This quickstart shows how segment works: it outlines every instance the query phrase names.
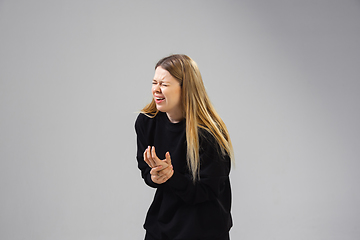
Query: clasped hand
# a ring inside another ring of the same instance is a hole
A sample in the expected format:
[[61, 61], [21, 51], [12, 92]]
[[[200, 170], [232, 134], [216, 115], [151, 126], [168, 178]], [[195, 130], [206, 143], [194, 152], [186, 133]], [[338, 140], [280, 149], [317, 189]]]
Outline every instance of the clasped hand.
[[173, 167], [171, 163], [170, 153], [168, 151], [165, 155], [166, 158], [164, 160], [160, 160], [157, 156], [155, 150], [155, 146], [151, 147], [149, 146], [145, 151], [143, 155], [144, 155], [144, 161], [148, 164], [150, 168], [152, 168], [150, 172], [151, 176], [151, 178], [154, 183], [161, 184], [165, 182], [172, 177], [172, 176], [174, 172]]

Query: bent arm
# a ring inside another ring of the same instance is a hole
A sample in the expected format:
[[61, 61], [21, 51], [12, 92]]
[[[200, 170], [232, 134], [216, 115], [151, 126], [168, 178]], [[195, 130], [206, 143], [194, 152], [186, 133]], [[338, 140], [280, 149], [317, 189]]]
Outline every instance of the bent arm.
[[219, 150], [219, 148], [215, 140], [210, 138], [211, 140], [204, 141], [200, 153], [200, 159], [201, 163], [200, 170], [200, 178], [194, 183], [188, 174], [185, 175], [178, 172], [174, 168], [174, 174], [166, 183], [173, 191], [176, 194], [185, 202], [189, 204], [195, 204], [221, 198], [223, 194], [230, 193], [230, 186], [229, 175], [231, 166], [230, 159], [227, 155], [223, 156]]
[[150, 174], [151, 169], [148, 164], [144, 161], [144, 153], [148, 146], [153, 144], [145, 137], [149, 134], [146, 134], [141, 123], [139, 122], [139, 118], [138, 118], [135, 123], [135, 129], [137, 136], [137, 154], [136, 156], [138, 164], [138, 168], [140, 169], [142, 178], [143, 178], [145, 183], [149, 186], [153, 188], [157, 188], [162, 185], [160, 184], [154, 183], [151, 178], [151, 172]]

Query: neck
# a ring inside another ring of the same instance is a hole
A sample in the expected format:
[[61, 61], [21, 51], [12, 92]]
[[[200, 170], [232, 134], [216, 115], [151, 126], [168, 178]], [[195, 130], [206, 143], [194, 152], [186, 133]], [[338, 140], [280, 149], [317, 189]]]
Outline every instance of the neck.
[[166, 112], [167, 115], [169, 120], [171, 121], [169, 122], [176, 123], [180, 122], [183, 118], [182, 112], [181, 111], [177, 113], [172, 113]]

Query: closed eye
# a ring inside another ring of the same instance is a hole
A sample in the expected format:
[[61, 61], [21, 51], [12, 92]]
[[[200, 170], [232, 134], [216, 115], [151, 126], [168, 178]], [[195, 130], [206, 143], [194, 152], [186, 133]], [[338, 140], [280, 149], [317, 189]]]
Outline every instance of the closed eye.
[[[170, 86], [166, 83], [160, 82], [160, 85], [165, 87]], [[152, 84], [155, 85], [159, 83], [157, 81], [153, 81]]]

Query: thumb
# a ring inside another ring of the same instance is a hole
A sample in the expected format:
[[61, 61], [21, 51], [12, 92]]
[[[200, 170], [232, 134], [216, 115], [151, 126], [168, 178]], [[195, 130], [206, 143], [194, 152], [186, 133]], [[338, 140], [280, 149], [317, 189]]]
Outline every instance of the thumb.
[[167, 151], [165, 157], [166, 155], [166, 159], [165, 159], [168, 164], [171, 165], [171, 159], [169, 151], [168, 153]]

